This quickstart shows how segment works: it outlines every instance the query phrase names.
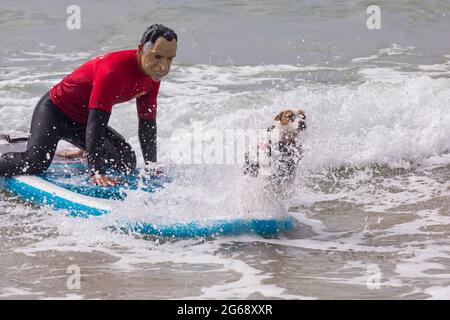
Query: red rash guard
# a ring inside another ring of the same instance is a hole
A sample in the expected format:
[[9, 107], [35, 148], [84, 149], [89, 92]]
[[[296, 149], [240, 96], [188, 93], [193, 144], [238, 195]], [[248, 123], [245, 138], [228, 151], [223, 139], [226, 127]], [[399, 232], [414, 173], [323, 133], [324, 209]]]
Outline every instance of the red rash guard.
[[155, 82], [140, 69], [137, 59], [137, 50], [126, 50], [103, 54], [88, 61], [76, 69], [50, 90], [50, 96], [53, 103], [67, 116], [76, 122], [87, 123], [89, 109], [99, 109], [111, 113], [113, 104], [121, 103], [136, 98], [137, 111], [140, 119], [150, 120], [156, 118], [157, 104], [157, 98], [160, 82]]

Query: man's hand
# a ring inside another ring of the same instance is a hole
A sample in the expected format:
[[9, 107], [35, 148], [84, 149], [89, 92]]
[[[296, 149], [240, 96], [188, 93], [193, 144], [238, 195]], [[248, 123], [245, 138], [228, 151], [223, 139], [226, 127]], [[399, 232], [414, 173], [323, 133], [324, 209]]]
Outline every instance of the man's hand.
[[92, 182], [98, 185], [106, 187], [110, 186], [114, 186], [119, 183], [118, 181], [112, 178], [110, 178], [104, 175], [98, 174], [91, 176], [91, 178]]

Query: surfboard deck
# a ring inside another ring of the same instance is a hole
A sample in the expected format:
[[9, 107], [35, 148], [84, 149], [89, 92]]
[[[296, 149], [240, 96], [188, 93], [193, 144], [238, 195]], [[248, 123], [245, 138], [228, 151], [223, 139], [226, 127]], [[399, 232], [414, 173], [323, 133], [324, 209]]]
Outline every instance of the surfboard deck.
[[[122, 175], [115, 177], [121, 179], [121, 184], [111, 187], [103, 187], [95, 185], [91, 182], [89, 176], [86, 172], [86, 164], [81, 161], [73, 161], [68, 163], [53, 163], [45, 173], [38, 175], [24, 176], [18, 176], [7, 178], [0, 178], [0, 187], [36, 205], [50, 207], [56, 210], [64, 210], [69, 215], [81, 217], [93, 217], [108, 214], [121, 201], [125, 200], [129, 191], [134, 190], [150, 194], [162, 188], [174, 180], [170, 173], [162, 175], [150, 174], [142, 177], [136, 172], [129, 175]], [[148, 212], [148, 217], [145, 221], [127, 220], [120, 220], [114, 225], [122, 230], [157, 236], [182, 238], [193, 237], [207, 237], [221, 235], [256, 234], [266, 236], [274, 235], [280, 232], [292, 230], [295, 225], [293, 218], [261, 219], [211, 219], [199, 221], [178, 222], [162, 224], [158, 223], [152, 223], [152, 213]]]

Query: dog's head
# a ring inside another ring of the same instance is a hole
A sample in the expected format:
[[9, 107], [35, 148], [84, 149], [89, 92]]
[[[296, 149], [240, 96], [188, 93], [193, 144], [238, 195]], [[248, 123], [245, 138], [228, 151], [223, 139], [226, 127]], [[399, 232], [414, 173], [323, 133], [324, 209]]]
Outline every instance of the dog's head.
[[306, 126], [306, 118], [304, 110], [293, 111], [293, 110], [288, 109], [283, 111], [282, 111], [278, 114], [275, 116], [274, 120], [280, 122], [281, 126], [288, 126], [286, 125], [292, 126], [292, 124], [297, 124], [299, 125], [299, 129], [304, 129]]
[[302, 130], [306, 129], [306, 116], [304, 110], [299, 110], [295, 111], [288, 109], [281, 112], [275, 116], [274, 120], [279, 122], [280, 126], [283, 127], [290, 127], [293, 129]]
[[306, 129], [306, 119], [305, 112], [302, 110], [293, 111], [293, 110], [288, 109], [281, 112], [275, 116], [274, 120], [279, 123], [277, 127], [280, 129], [280, 136], [281, 140], [287, 142], [289, 141], [294, 142], [298, 135], [300, 131]]

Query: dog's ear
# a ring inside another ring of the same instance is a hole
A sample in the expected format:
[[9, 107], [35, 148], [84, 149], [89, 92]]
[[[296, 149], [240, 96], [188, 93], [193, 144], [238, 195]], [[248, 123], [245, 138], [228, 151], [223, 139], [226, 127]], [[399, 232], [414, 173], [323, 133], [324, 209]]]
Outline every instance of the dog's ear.
[[276, 115], [274, 119], [276, 121], [281, 121], [281, 113], [280, 113]]
[[301, 110], [297, 110], [299, 111], [297, 112], [300, 117], [305, 120], [306, 118], [305, 111], [300, 109]]

